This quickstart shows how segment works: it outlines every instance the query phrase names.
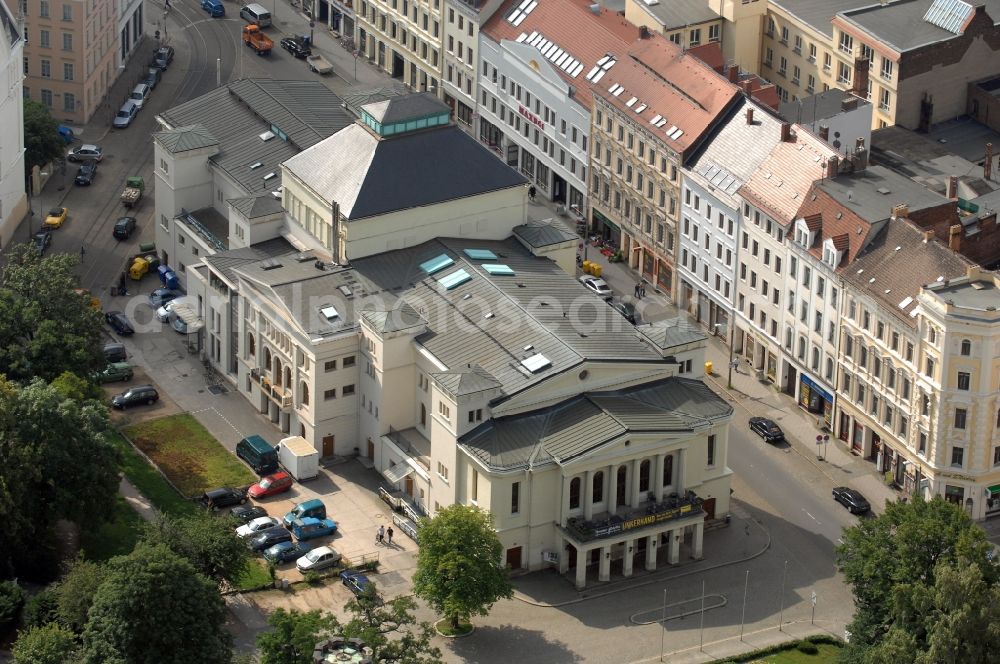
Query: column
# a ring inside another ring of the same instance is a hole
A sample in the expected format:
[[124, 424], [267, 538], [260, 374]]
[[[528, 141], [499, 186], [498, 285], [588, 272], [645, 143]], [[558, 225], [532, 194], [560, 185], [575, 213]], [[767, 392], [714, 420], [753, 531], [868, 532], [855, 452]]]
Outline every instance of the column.
[[656, 569], [657, 553], [657, 546], [660, 536], [659, 534], [658, 534], [647, 537], [647, 544], [645, 562], [645, 569], [648, 571], [653, 571]]
[[570, 486], [571, 478], [564, 476], [562, 478], [562, 497], [560, 513], [560, 522], [563, 527], [567, 525], [568, 512], [570, 508]]
[[640, 502], [639, 480], [641, 459], [636, 458], [632, 460], [631, 485], [631, 505], [633, 508], [638, 506]]
[[623, 576], [630, 577], [633, 571], [634, 555], [634, 547], [637, 541], [638, 540], [627, 540], [624, 544], [624, 552], [625, 557], [623, 561]]
[[686, 449], [677, 450], [674, 461], [674, 472], [676, 479], [674, 484], [676, 493], [683, 498], [686, 488], [684, 483], [685, 479], [685, 468], [687, 453]]
[[668, 532], [669, 550], [668, 561], [670, 565], [675, 565], [679, 563], [679, 551], [682, 533], [682, 529], [677, 528]]
[[577, 548], [576, 552], [577, 558], [576, 574], [575, 585], [578, 590], [582, 590], [586, 584], [587, 554], [589, 552], [582, 548]]
[[695, 523], [692, 548], [693, 548], [692, 557], [694, 559], [699, 560], [703, 558], [703, 538], [704, 522]]
[[666, 454], [658, 454], [656, 458], [653, 481], [655, 498], [657, 502], [661, 501], [663, 496], [663, 476]]
[[560, 575], [567, 573], [569, 569], [569, 555], [566, 549], [566, 541], [562, 536], [557, 537], [558, 546], [557, 553], [559, 557], [558, 567]]
[[592, 518], [593, 510], [593, 479], [594, 471], [590, 470], [587, 470], [583, 479], [584, 484], [582, 493], [583, 495], [583, 515], [585, 520], [589, 520]]
[[611, 545], [606, 545], [600, 548], [599, 577], [599, 581], [606, 582], [610, 580], [610, 565]]
[[616, 465], [611, 465], [608, 470], [609, 478], [609, 489], [607, 501], [609, 514], [614, 514], [617, 509], [617, 478]]

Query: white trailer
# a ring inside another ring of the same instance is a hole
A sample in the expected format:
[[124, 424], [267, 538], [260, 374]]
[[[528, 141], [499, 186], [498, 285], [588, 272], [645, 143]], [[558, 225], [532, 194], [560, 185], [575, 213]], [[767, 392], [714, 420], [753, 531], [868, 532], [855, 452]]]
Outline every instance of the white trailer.
[[300, 436], [295, 436], [282, 439], [277, 446], [279, 463], [297, 480], [303, 481], [317, 477], [319, 465], [319, 453], [313, 445]]

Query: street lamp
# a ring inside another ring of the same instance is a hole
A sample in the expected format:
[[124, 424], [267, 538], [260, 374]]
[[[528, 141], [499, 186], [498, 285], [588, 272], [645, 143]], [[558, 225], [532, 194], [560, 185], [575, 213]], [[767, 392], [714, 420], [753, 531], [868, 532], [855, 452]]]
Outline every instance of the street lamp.
[[[728, 372], [728, 378], [727, 382], [729, 390], [733, 388], [732, 379], [732, 374], [734, 366], [734, 335], [735, 329], [731, 321], [728, 323], [730, 330]], [[724, 325], [717, 323], [713, 326], [716, 330]]]

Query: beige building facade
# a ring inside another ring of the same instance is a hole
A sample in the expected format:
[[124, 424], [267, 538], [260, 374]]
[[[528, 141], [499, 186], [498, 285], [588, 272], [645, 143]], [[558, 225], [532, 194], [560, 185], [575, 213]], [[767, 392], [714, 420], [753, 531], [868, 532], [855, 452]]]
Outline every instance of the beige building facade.
[[443, 0], [360, 0], [356, 8], [355, 42], [362, 57], [366, 57], [380, 68], [415, 91], [429, 91], [441, 98], [443, 94], [441, 83], [443, 63]]

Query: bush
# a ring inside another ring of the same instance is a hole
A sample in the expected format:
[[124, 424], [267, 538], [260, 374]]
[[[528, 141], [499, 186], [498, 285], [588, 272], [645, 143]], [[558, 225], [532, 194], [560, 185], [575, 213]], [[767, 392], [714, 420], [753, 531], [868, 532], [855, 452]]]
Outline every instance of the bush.
[[25, 602], [25, 594], [23, 590], [16, 582], [5, 581], [0, 583], [0, 632], [5, 631], [12, 627], [16, 626]]
[[303, 576], [305, 582], [310, 585], [319, 585], [322, 580], [321, 574], [317, 571], [310, 570], [306, 572]]
[[26, 602], [23, 611], [23, 623], [26, 628], [36, 627], [40, 627], [57, 620], [58, 603], [58, 599], [55, 593], [52, 589], [46, 589], [32, 597]]
[[812, 655], [818, 654], [819, 650], [816, 644], [808, 640], [802, 640], [796, 645], [796, 649], [803, 654]]

